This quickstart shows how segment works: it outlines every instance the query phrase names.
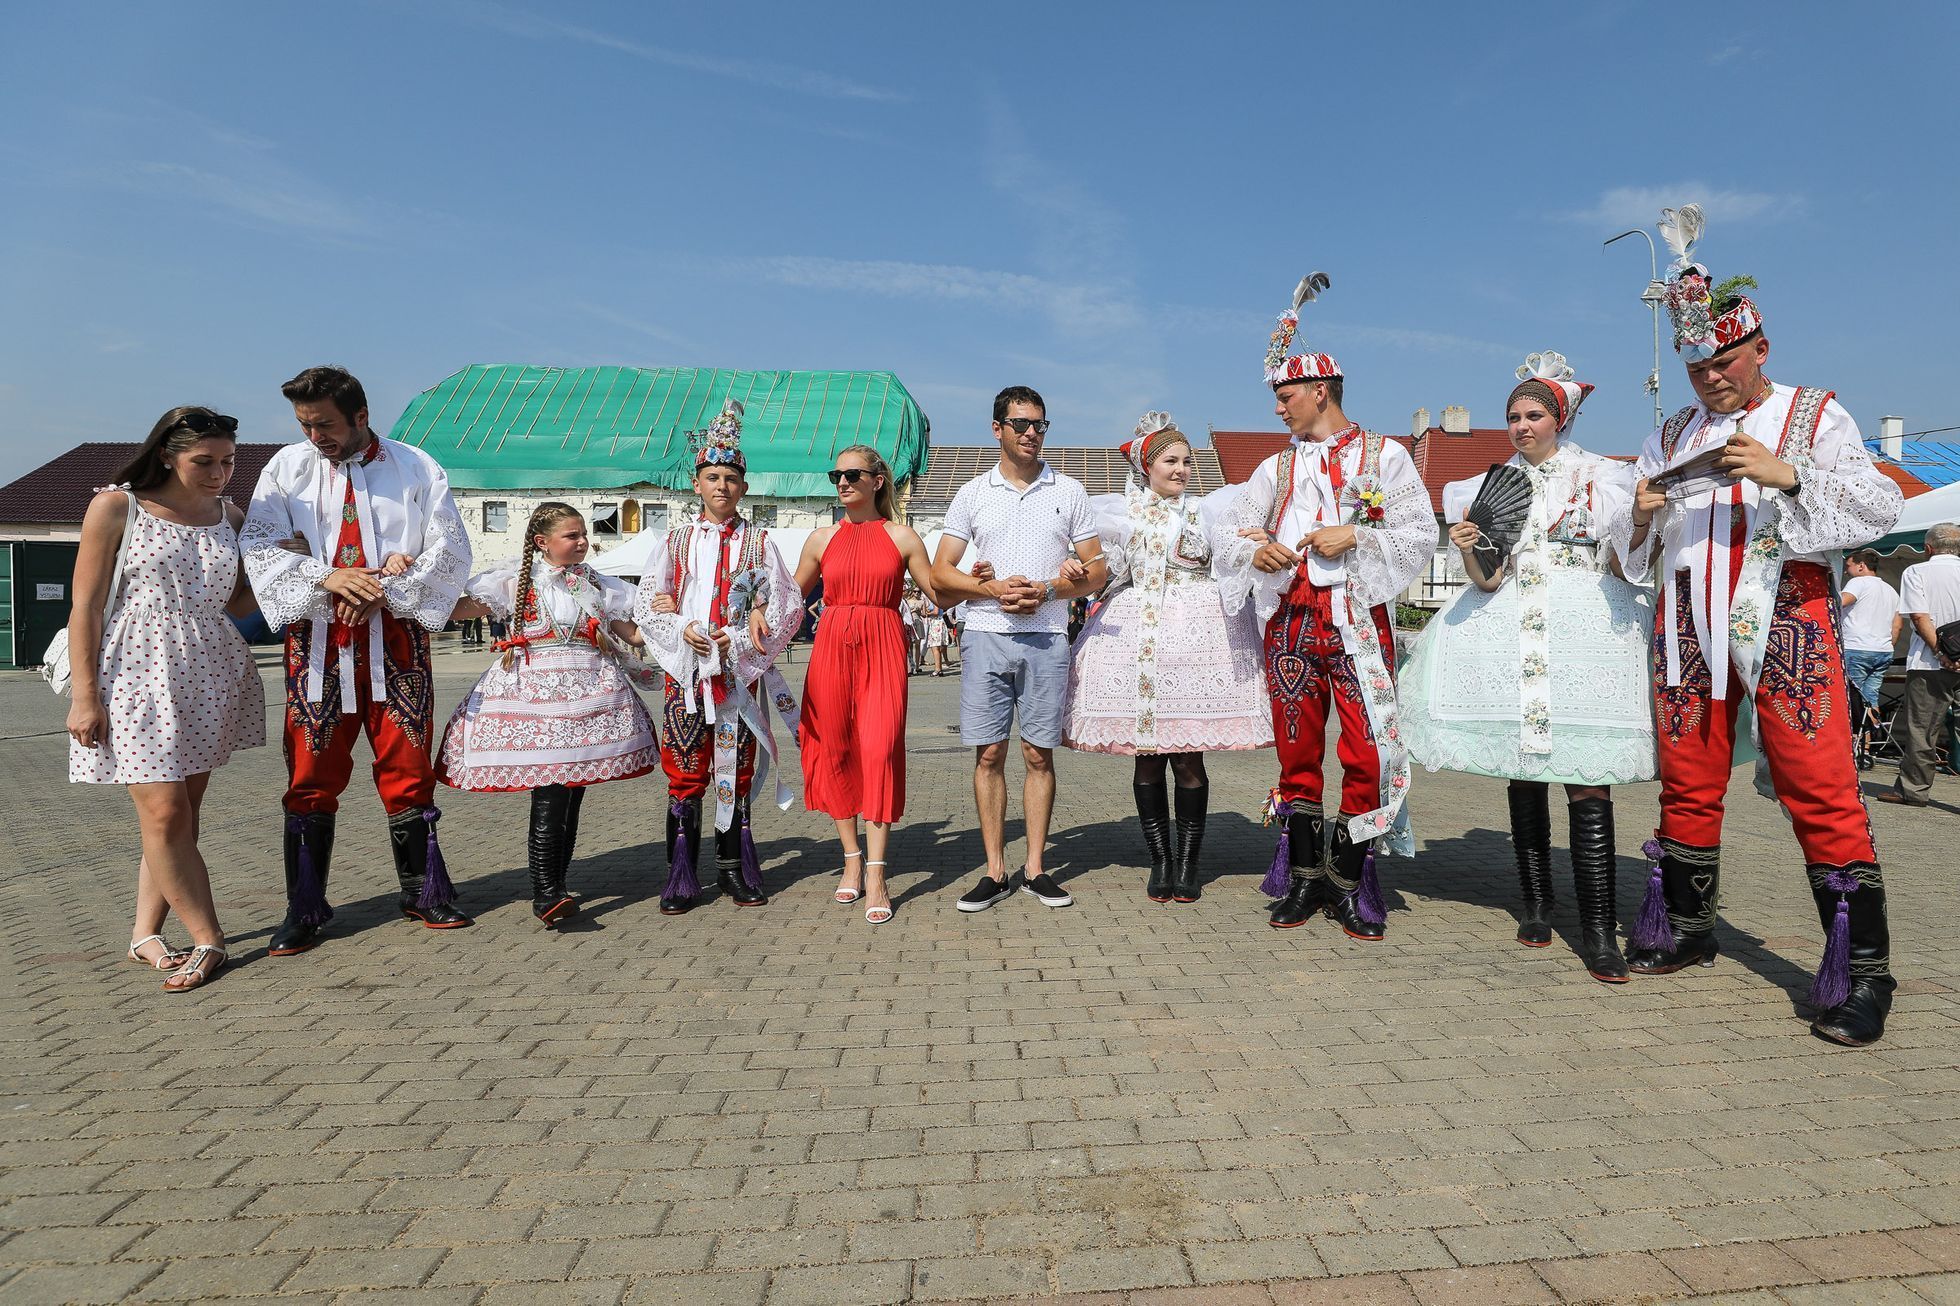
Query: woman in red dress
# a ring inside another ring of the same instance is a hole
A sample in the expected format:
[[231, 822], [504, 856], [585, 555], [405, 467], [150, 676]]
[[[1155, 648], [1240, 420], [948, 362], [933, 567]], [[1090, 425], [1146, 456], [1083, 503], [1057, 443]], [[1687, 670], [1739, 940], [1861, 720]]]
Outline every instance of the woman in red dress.
[[[822, 579], [824, 604], [805, 685], [800, 738], [806, 810], [823, 811], [835, 820], [845, 860], [843, 883], [834, 895], [841, 904], [866, 899], [866, 922], [882, 925], [893, 915], [885, 880], [885, 856], [891, 823], [902, 814], [905, 790], [905, 735], [908, 653], [901, 609], [905, 574], [931, 599], [930, 563], [918, 534], [895, 520], [891, 470], [874, 448], [861, 445], [841, 450], [829, 474], [845, 519], [815, 532], [807, 540], [796, 570], [797, 582], [807, 596]], [[858, 818], [865, 822], [864, 846], [859, 847]]]

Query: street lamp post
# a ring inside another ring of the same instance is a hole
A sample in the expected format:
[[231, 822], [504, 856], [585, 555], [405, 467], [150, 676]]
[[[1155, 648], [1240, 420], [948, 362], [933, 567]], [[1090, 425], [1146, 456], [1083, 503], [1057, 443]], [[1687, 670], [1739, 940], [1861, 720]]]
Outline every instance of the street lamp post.
[[1660, 392], [1660, 334], [1658, 314], [1665, 297], [1665, 288], [1658, 277], [1656, 252], [1651, 236], [1642, 229], [1630, 229], [1603, 242], [1607, 246], [1629, 236], [1639, 235], [1649, 244], [1650, 258], [1650, 282], [1640, 300], [1649, 306], [1653, 322], [1653, 366], [1644, 387], [1653, 398], [1655, 427], [1661, 426], [1663, 419]]

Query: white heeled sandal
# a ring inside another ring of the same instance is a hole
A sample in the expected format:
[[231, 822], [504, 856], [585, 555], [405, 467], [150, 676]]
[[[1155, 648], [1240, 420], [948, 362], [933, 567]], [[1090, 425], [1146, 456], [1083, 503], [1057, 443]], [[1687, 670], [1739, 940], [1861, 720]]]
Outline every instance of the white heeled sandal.
[[[866, 909], [865, 916], [867, 923], [874, 925], [880, 925], [888, 922], [894, 917], [894, 909], [890, 906], [883, 907], [870, 907]], [[887, 862], [880, 860], [866, 862], [867, 871], [870, 866], [885, 866]]]
[[[856, 902], [862, 895], [862, 891], [839, 887], [834, 894], [835, 901], [841, 904], [850, 904]], [[863, 854], [861, 850], [845, 852], [844, 857], [847, 862], [851, 858], [862, 858]]]

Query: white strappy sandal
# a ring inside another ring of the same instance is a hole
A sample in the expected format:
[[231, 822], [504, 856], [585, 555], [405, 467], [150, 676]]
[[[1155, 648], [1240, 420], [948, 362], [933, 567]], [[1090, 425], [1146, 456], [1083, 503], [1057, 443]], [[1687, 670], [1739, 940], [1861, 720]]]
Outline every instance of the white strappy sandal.
[[[128, 960], [161, 971], [179, 969], [190, 955], [190, 951], [176, 949], [159, 933], [131, 941], [128, 950]], [[159, 943], [164, 949], [163, 955], [154, 961], [140, 955], [139, 949], [152, 941]]]
[[[841, 904], [850, 904], [856, 902], [862, 895], [862, 891], [839, 887], [834, 894], [835, 901]], [[863, 854], [861, 850], [845, 852], [844, 857], [847, 861], [851, 858], [862, 858]]]
[[[174, 986], [166, 981], [163, 987], [166, 993], [182, 993], [201, 987], [215, 978], [228, 961], [228, 953], [222, 945], [195, 945], [189, 955], [189, 959], [171, 975], [171, 979], [187, 976], [195, 977], [192, 983]], [[207, 958], [211, 958], [209, 969], [205, 969]]]
[[[890, 921], [894, 915], [894, 908], [890, 906], [883, 907], [867, 907], [865, 914], [865, 920], [871, 925], [881, 925]], [[869, 867], [874, 865], [883, 867], [888, 864], [884, 861], [875, 860], [866, 862], [867, 872]]]

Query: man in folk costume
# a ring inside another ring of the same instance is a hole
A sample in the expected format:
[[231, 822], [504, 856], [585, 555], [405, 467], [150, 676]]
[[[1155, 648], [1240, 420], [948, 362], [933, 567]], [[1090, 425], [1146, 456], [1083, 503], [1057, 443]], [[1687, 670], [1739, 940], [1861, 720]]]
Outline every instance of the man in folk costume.
[[453, 893], [437, 841], [433, 761], [433, 692], [428, 635], [445, 627], [471, 572], [471, 548], [441, 466], [415, 447], [379, 437], [369, 427], [365, 392], [356, 378], [341, 368], [315, 366], [282, 386], [307, 439], [277, 453], [260, 476], [240, 539], [245, 566], [259, 604], [271, 628], [285, 627], [287, 705], [285, 739], [290, 781], [284, 798], [287, 917], [268, 945], [271, 956], [292, 955], [312, 948], [333, 912], [326, 898], [338, 799], [351, 777], [354, 740], [364, 730], [373, 749], [375, 782], [388, 818], [403, 915], [436, 930], [471, 925], [452, 905]]
[[[1393, 603], [1433, 557], [1438, 534], [1429, 498], [1405, 448], [1348, 420], [1342, 408], [1344, 376], [1333, 356], [1315, 352], [1291, 353], [1300, 308], [1330, 284], [1318, 271], [1302, 281], [1270, 342], [1264, 374], [1292, 438], [1286, 448], [1257, 467], [1235, 510], [1223, 516], [1214, 544], [1228, 613], [1252, 598], [1263, 632], [1265, 667], [1281, 773], [1267, 810], [1282, 826], [1278, 849], [1262, 889], [1278, 899], [1270, 923], [1279, 928], [1298, 927], [1323, 909], [1352, 938], [1376, 942], [1385, 936], [1386, 911], [1374, 867], [1374, 847], [1409, 856], [1414, 849], [1404, 807], [1411, 770], [1397, 718]], [[1329, 709], [1339, 718], [1340, 802], [1331, 842], [1325, 839], [1322, 764]]]
[[1816, 1035], [1857, 1047], [1881, 1038], [1893, 991], [1883, 882], [1855, 765], [1830, 555], [1886, 534], [1902, 510], [1902, 492], [1870, 463], [1855, 423], [1827, 390], [1773, 384], [1762, 373], [1769, 349], [1758, 307], [1738, 289], [1755, 283], [1744, 277], [1710, 289], [1708, 269], [1688, 257], [1704, 223], [1699, 209], [1665, 210], [1660, 230], [1678, 256], [1666, 290], [1676, 343], [1697, 398], [1649, 437], [1638, 463], [1639, 488], [1611, 529], [1631, 578], [1657, 580], [1655, 674], [1662, 813], [1647, 900], [1630, 937], [1629, 966], [1637, 974], [1663, 974], [1715, 961], [1722, 821], [1739, 705], [1754, 700], [1758, 787], [1777, 798], [1793, 825], [1828, 942], [1810, 997]]
[[[767, 531], [744, 520], [738, 508], [747, 487], [747, 463], [740, 444], [743, 404], [731, 398], [707, 429], [689, 436], [695, 459], [694, 489], [702, 498], [702, 514], [656, 541], [635, 601], [635, 617], [651, 655], [667, 673], [660, 747], [670, 793], [665, 842], [670, 873], [659, 906], [664, 915], [689, 911], [699, 890], [695, 867], [704, 793], [714, 793], [718, 888], [739, 907], [767, 904], [752, 832], [751, 794], [765, 782], [777, 754], [768, 714], [772, 706], [795, 738], [798, 706], [774, 663], [789, 644], [803, 617], [800, 591]], [[777, 806], [787, 809], [794, 796], [779, 777], [776, 782]]]

